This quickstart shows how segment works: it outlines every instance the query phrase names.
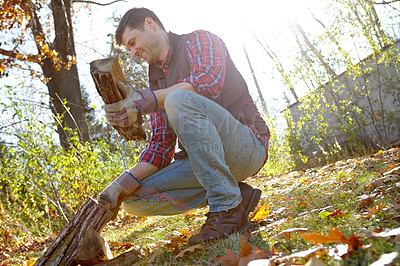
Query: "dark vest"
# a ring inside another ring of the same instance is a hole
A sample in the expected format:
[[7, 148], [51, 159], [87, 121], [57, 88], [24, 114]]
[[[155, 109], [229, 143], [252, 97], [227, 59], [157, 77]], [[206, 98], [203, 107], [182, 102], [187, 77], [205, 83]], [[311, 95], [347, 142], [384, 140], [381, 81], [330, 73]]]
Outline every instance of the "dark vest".
[[[268, 127], [258, 111], [256, 106], [249, 93], [247, 85], [228, 54], [226, 60], [225, 78], [222, 90], [219, 98], [216, 102], [227, 110], [237, 119], [242, 123], [247, 125], [250, 124], [254, 125], [260, 134], [269, 136], [270, 132]], [[188, 58], [186, 52], [186, 43], [191, 34], [181, 35], [177, 35], [170, 32], [168, 34], [170, 45], [170, 52], [168, 66], [168, 75], [165, 77], [162, 70], [154, 65], [149, 65], [149, 75], [150, 89], [155, 90], [167, 88], [175, 84], [178, 80], [189, 77], [190, 73], [190, 68]]]

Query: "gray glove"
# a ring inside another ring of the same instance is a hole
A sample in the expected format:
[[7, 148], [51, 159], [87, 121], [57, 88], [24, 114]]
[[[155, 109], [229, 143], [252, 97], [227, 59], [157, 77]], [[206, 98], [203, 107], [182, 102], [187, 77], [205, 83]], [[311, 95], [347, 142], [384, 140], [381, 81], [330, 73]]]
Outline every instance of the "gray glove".
[[124, 201], [125, 197], [129, 195], [136, 189], [141, 185], [140, 181], [136, 178], [128, 171], [124, 171], [119, 177], [106, 188], [101, 192], [97, 199], [99, 204], [103, 205], [110, 209], [113, 209], [117, 207]]
[[111, 125], [116, 125], [122, 127], [127, 127], [132, 126], [137, 119], [138, 114], [147, 114], [156, 111], [158, 103], [155, 94], [150, 89], [135, 90], [129, 85], [124, 84], [121, 80], [117, 80], [117, 85], [124, 95], [125, 97], [124, 99], [117, 102], [118, 103], [107, 104], [103, 107], [106, 113], [106, 116]]

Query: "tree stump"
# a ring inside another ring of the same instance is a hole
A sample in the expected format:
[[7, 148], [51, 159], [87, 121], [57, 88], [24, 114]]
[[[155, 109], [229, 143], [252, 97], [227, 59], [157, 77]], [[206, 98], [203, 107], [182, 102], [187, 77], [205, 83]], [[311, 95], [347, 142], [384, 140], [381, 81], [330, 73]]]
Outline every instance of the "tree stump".
[[115, 218], [118, 212], [119, 208], [110, 211], [109, 209], [102, 205], [98, 204], [96, 200], [89, 198], [72, 219], [67, 226], [62, 229], [56, 239], [46, 251], [42, 257], [36, 261], [35, 265], [77, 265], [78, 263], [82, 265], [91, 265], [111, 259], [111, 252], [105, 242], [100, 235], [100, 232], [107, 222]]
[[[125, 84], [129, 85], [123, 73], [117, 58], [112, 56], [111, 58], [96, 60], [90, 63], [90, 71], [95, 84], [96, 88], [98, 92], [102, 98], [105, 104], [115, 103], [125, 98], [125, 95], [121, 92], [116, 84], [117, 80], [121, 80]], [[146, 135], [144, 130], [142, 127], [143, 117], [138, 115], [137, 120], [133, 126], [125, 127], [113, 126], [122, 137], [128, 141], [131, 140], [140, 141], [146, 139]]]

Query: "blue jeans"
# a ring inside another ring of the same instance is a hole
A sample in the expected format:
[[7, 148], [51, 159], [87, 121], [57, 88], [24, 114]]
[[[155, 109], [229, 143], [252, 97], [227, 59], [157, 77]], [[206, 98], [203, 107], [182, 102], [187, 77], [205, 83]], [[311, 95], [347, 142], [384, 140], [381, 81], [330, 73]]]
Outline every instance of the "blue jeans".
[[210, 212], [227, 210], [235, 207], [241, 203], [241, 197], [240, 190], [237, 183], [256, 173], [262, 167], [266, 154], [266, 149], [262, 143], [247, 126], [243, 125], [225, 109], [210, 99], [189, 91], [175, 91], [168, 95], [164, 102], [164, 106], [169, 122], [188, 154], [187, 158], [177, 160], [148, 177], [142, 180], [142, 185], [136, 190], [123, 202], [122, 207], [129, 213], [140, 216], [171, 215], [185, 212], [191, 209], [207, 206], [208, 202]]

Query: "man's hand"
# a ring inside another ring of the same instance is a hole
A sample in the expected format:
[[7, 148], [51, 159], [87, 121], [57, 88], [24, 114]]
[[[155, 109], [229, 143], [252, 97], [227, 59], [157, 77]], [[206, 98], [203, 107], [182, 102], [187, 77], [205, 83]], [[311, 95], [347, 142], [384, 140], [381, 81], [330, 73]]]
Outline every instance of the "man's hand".
[[123, 200], [124, 192], [122, 188], [118, 183], [114, 182], [113, 182], [105, 189], [104, 189], [98, 197], [98, 203], [99, 203], [103, 205], [110, 209], [113, 209], [119, 206]]
[[124, 199], [124, 197], [129, 195], [137, 188], [141, 185], [140, 181], [133, 176], [129, 171], [125, 171], [113, 182], [105, 189], [101, 192], [97, 199], [99, 203], [105, 206], [110, 209], [114, 209], [120, 205]]
[[126, 95], [125, 99], [118, 101], [120, 102], [105, 105], [104, 109], [106, 112], [106, 116], [108, 120], [112, 125], [116, 125], [122, 127], [127, 127], [132, 126], [137, 119], [138, 114], [146, 114], [154, 112], [157, 108], [157, 99], [153, 92], [147, 89], [138, 91], [136, 91], [130, 86], [125, 84], [121, 81], [117, 79], [117, 85], [124, 95]]

